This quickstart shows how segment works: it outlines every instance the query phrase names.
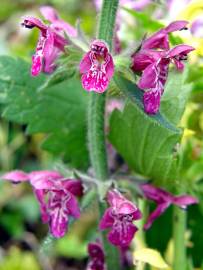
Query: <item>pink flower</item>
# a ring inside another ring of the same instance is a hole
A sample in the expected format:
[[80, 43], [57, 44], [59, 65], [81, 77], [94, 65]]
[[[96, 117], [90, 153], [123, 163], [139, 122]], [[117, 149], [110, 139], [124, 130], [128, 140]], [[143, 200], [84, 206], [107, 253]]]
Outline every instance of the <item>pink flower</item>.
[[14, 170], [16, 171], [12, 171], [7, 173], [2, 176], [3, 179], [11, 181], [14, 184], [20, 184], [18, 183], [29, 181], [29, 179], [28, 174], [24, 172], [19, 170]]
[[164, 49], [168, 50], [169, 48], [169, 40], [168, 35], [173, 32], [183, 30], [188, 28], [186, 27], [188, 23], [187, 21], [174, 21], [166, 27], [162, 29], [161, 29], [151, 36], [145, 40], [144, 40], [142, 45], [142, 49]]
[[55, 9], [50, 6], [42, 6], [40, 9], [40, 11], [44, 18], [50, 22], [52, 24], [49, 26], [59, 33], [60, 31], [62, 35], [63, 33], [64, 31], [67, 35], [72, 37], [76, 37], [77, 34], [76, 29], [66, 22], [59, 18], [59, 17]]
[[65, 22], [59, 19], [57, 13], [53, 8], [49, 7], [42, 7], [41, 10], [42, 14], [44, 15], [46, 19], [50, 20], [51, 25], [47, 26], [40, 20], [36, 18], [28, 16], [24, 18], [22, 25], [27, 28], [31, 29], [35, 27], [39, 29], [40, 33], [35, 53], [32, 58], [32, 64], [31, 73], [34, 77], [40, 74], [40, 72], [52, 73], [56, 67], [55, 61], [63, 51], [68, 42], [63, 36], [63, 32], [69, 33], [70, 37], [75, 35], [75, 30]]
[[87, 270], [104, 270], [106, 269], [105, 262], [104, 252], [102, 247], [100, 243], [96, 242], [98, 243], [89, 243], [88, 246], [88, 252], [90, 259], [89, 264], [88, 262]]
[[113, 59], [111, 55], [108, 50], [107, 46], [104, 41], [98, 40], [96, 40], [91, 43], [90, 51], [85, 54], [80, 64], [80, 71], [82, 75], [82, 84], [84, 89], [88, 91], [94, 91], [99, 93], [103, 93], [107, 88], [112, 77], [114, 73], [114, 66]]
[[32, 186], [37, 199], [40, 205], [41, 216], [44, 223], [49, 223], [50, 231], [53, 236], [57, 238], [64, 236], [67, 230], [69, 216], [73, 216], [75, 218], [80, 218], [80, 210], [75, 196], [82, 196], [83, 192], [81, 181], [77, 180], [73, 180], [64, 178], [59, 172], [55, 171], [34, 171], [30, 173], [25, 173], [22, 171], [13, 171], [6, 174], [1, 178], [15, 183], [25, 181], [29, 181]]
[[107, 200], [110, 206], [105, 212], [100, 222], [99, 226], [100, 230], [109, 229], [110, 227], [110, 231], [108, 234], [108, 240], [114, 245], [121, 247], [129, 246], [129, 245], [133, 238], [136, 231], [137, 231], [137, 227], [133, 223], [133, 221], [141, 218], [141, 213], [137, 207], [131, 202], [124, 197], [116, 190], [109, 191], [107, 196]]
[[132, 69], [136, 72], [142, 72], [142, 75], [138, 83], [138, 85], [141, 89], [145, 90], [143, 97], [144, 108], [146, 113], [151, 114], [155, 114], [158, 112], [160, 105], [161, 97], [164, 91], [164, 87], [167, 80], [169, 67], [169, 63], [174, 63], [177, 69], [181, 72], [184, 68], [182, 61], [187, 60], [187, 54], [191, 52], [194, 48], [188, 45], [182, 44], [175, 47], [171, 49], [169, 49], [168, 33], [179, 30], [185, 29], [187, 23], [184, 21], [177, 21], [168, 25], [166, 28], [162, 29], [149, 38], [144, 41], [142, 45], [141, 49], [132, 56], [133, 63], [132, 64]]
[[155, 187], [149, 184], [141, 184], [140, 187], [143, 194], [147, 199], [152, 200], [158, 205], [156, 209], [152, 212], [148, 218], [147, 222], [144, 226], [145, 230], [149, 229], [156, 218], [157, 218], [162, 214], [163, 214], [166, 209], [172, 204], [176, 205], [183, 209], [186, 209], [188, 205], [198, 203], [197, 199], [191, 196], [187, 195], [175, 196], [172, 194], [160, 188]]

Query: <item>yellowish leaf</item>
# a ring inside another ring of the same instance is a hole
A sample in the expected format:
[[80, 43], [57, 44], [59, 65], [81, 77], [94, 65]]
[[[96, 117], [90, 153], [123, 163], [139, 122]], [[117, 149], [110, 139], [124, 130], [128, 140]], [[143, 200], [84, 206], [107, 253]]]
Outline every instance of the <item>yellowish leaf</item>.
[[169, 267], [162, 257], [160, 253], [157, 251], [153, 249], [145, 248], [137, 250], [133, 254], [134, 264], [136, 264], [136, 262], [141, 262], [150, 264], [150, 265], [160, 269], [168, 269]]

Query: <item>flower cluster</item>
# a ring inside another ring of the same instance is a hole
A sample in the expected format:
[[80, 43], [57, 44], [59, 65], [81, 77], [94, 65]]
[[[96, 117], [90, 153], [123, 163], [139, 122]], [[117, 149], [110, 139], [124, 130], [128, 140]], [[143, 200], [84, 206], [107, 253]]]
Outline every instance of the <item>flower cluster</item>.
[[169, 67], [169, 63], [174, 63], [176, 67], [179, 71], [182, 71], [184, 67], [182, 61], [186, 60], [188, 55], [194, 48], [188, 45], [182, 44], [170, 49], [169, 43], [169, 39], [168, 35], [172, 32], [185, 29], [188, 23], [187, 21], [175, 21], [157, 32], [150, 37], [143, 41], [140, 50], [132, 55], [132, 70], [135, 72], [142, 72], [142, 75], [138, 83], [138, 85], [141, 89], [145, 90], [143, 97], [144, 108], [146, 113], [151, 114], [155, 114], [159, 111], [161, 97], [164, 91], [164, 87], [167, 80]]
[[46, 73], [52, 73], [56, 67], [55, 63], [60, 54], [64, 52], [64, 48], [68, 43], [67, 39], [64, 38], [64, 32], [70, 36], [76, 36], [76, 30], [66, 22], [60, 19], [54, 9], [48, 6], [43, 6], [40, 10], [45, 19], [46, 19], [50, 22], [49, 26], [45, 25], [42, 21], [34, 17], [28, 16], [23, 19], [22, 25], [26, 28], [31, 29], [35, 27], [39, 29], [40, 31], [39, 39], [37, 44], [36, 51], [32, 58], [32, 62], [31, 75], [35, 76], [39, 75], [42, 71]]
[[[33, 191], [39, 203], [41, 213], [42, 221], [49, 224], [50, 232], [54, 237], [59, 238], [64, 236], [68, 227], [69, 216], [76, 218], [80, 218], [80, 211], [76, 197], [81, 197], [83, 194], [83, 186], [80, 180], [70, 179], [65, 178], [62, 174], [56, 171], [35, 171], [28, 173], [16, 170], [5, 174], [1, 177], [4, 179], [10, 181], [14, 184], [18, 184], [22, 182], [29, 182], [33, 188]], [[142, 218], [142, 214], [136, 205], [123, 196], [117, 189], [110, 189], [107, 193], [107, 201], [109, 205], [99, 223], [99, 229], [104, 230], [109, 229], [108, 236], [107, 235], [109, 242], [119, 248], [121, 259], [121, 263], [124, 265], [131, 265], [132, 259], [130, 254], [129, 247], [138, 229], [133, 222]], [[158, 218], [172, 203], [184, 209], [189, 205], [197, 203], [197, 199], [191, 196], [187, 195], [176, 196], [160, 188], [155, 187], [149, 184], [140, 184], [140, 188], [143, 194], [147, 199], [155, 201], [158, 205], [156, 209], [149, 215], [147, 222], [144, 226], [144, 229], [149, 229], [156, 218]], [[87, 266], [87, 270], [106, 270], [105, 255], [101, 243], [97, 241], [94, 243], [89, 243], [88, 247], [89, 261]]]
[[[194, 48], [188, 45], [182, 44], [170, 49], [169, 44], [169, 34], [175, 31], [185, 30], [188, 23], [187, 21], [175, 21], [143, 41], [140, 50], [135, 52], [132, 56], [132, 71], [143, 73], [137, 85], [144, 91], [143, 100], [145, 112], [149, 114], [155, 114], [159, 111], [161, 97], [164, 91], [164, 87], [168, 76], [169, 64], [174, 63], [177, 69], [181, 72], [184, 68], [183, 61], [187, 59], [187, 56]], [[31, 74], [36, 77], [42, 71], [46, 73], [52, 73], [56, 67], [56, 60], [64, 50], [69, 41], [65, 37], [64, 33], [71, 37], [76, 37], [76, 31], [72, 26], [60, 19], [57, 13], [52, 7], [44, 6], [40, 10], [45, 19], [49, 21], [49, 25], [44, 24], [41, 20], [33, 17], [25, 17], [22, 24], [27, 28], [32, 28], [36, 27], [40, 30], [40, 34], [35, 53], [32, 58], [32, 63]], [[109, 51], [108, 46], [103, 40], [94, 40], [90, 46], [90, 50], [86, 52], [78, 67], [82, 76], [81, 80], [83, 88], [88, 91], [94, 91], [98, 93], [103, 93], [107, 89], [114, 72], [114, 63], [113, 58]], [[120, 42], [116, 35], [115, 45], [119, 54], [120, 51]], [[147, 4], [151, 1], [142, 1], [142, 4]], [[133, 8], [137, 9], [137, 2]], [[120, 28], [117, 24], [117, 30]]]
[[76, 196], [82, 196], [83, 192], [83, 187], [81, 181], [77, 180], [67, 179], [62, 176], [59, 172], [55, 171], [34, 171], [30, 173], [26, 173], [22, 171], [13, 171], [6, 174], [1, 178], [8, 180], [16, 184], [25, 181], [29, 181], [33, 188], [33, 191], [39, 203], [41, 213], [42, 221], [49, 224], [51, 234], [55, 237], [59, 238], [64, 236], [67, 230], [68, 224], [69, 216], [73, 216], [75, 218], [80, 218], [80, 210], [77, 201]]

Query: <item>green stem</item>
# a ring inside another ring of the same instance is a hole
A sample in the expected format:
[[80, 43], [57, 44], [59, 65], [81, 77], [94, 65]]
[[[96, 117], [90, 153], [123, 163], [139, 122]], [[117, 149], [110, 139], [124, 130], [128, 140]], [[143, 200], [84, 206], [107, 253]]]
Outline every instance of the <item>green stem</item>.
[[186, 223], [187, 213], [188, 212], [184, 211], [176, 206], [174, 206], [173, 226], [174, 250], [173, 269], [174, 270], [186, 270], [186, 256], [185, 237]]
[[[105, 139], [104, 120], [105, 114], [105, 108], [106, 94], [90, 93], [90, 99], [88, 115], [88, 137], [90, 156], [91, 163], [95, 173], [96, 178], [102, 181], [108, 180], [108, 171], [106, 150]], [[99, 23], [98, 34], [97, 38], [105, 41], [108, 45], [110, 50], [112, 49], [112, 41], [113, 37], [116, 14], [119, 0], [104, 0], [100, 16]], [[109, 243], [106, 237], [106, 232], [102, 234], [104, 249], [106, 256], [106, 260], [107, 270], [115, 269], [120, 270], [120, 265], [119, 254], [118, 250]], [[105, 203], [99, 202], [100, 216], [102, 216], [106, 207]]]

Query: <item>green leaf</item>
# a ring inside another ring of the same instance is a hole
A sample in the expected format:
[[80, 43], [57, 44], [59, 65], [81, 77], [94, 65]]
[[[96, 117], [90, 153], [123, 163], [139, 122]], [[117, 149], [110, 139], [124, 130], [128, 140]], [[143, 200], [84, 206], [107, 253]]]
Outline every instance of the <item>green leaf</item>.
[[168, 269], [169, 267], [164, 260], [159, 252], [156, 250], [148, 248], [144, 248], [134, 251], [133, 256], [135, 266], [137, 263], [137, 261], [150, 264], [150, 265], [160, 269]]
[[162, 98], [161, 103], [161, 108], [160, 110], [163, 115], [164, 116], [171, 122], [175, 125], [179, 124], [182, 117], [183, 113], [184, 112], [186, 103], [192, 90], [192, 84], [185, 84], [185, 81], [187, 77], [188, 72], [187, 68], [183, 73], [174, 69], [170, 71]]
[[30, 66], [22, 60], [8, 57], [0, 57], [0, 61], [1, 73], [0, 78], [6, 78], [0, 85], [0, 89], [7, 95], [4, 100], [5, 106], [2, 116], [11, 121], [27, 125], [27, 133], [31, 134], [38, 133], [44, 133], [48, 135], [42, 145], [42, 148], [51, 152], [56, 155], [63, 156], [65, 160], [70, 162], [74, 166], [82, 168], [88, 166], [88, 155], [86, 143], [86, 113], [88, 98], [87, 93], [82, 89], [80, 81], [74, 77], [67, 80], [57, 82], [40, 90], [42, 85], [46, 85], [44, 75], [34, 78], [30, 76]]
[[[131, 81], [130, 81], [127, 79], [122, 77], [121, 74], [117, 74], [114, 76], [114, 80], [117, 86], [123, 94], [133, 102], [134, 105], [135, 103], [139, 110], [143, 112], [144, 108], [143, 103], [143, 91], [137, 87], [137, 85]], [[153, 119], [159, 124], [164, 126], [169, 129], [176, 131], [178, 131], [178, 129], [166, 119], [159, 113], [159, 112], [155, 115], [148, 116], [149, 118]], [[144, 112], [144, 116], [147, 117], [147, 115]]]
[[168, 121], [159, 113], [154, 116], [150, 116], [144, 113], [143, 108], [142, 99], [143, 91], [141, 91], [131, 82], [121, 77], [115, 77], [115, 81], [120, 90], [128, 96], [128, 100], [122, 113], [116, 109], [113, 113], [110, 120], [110, 131], [109, 138], [111, 142], [127, 163], [134, 171], [147, 177], [157, 180], [163, 184], [164, 180], [173, 181], [177, 178], [178, 160], [175, 153], [175, 148], [181, 139], [182, 131], [178, 129]]

